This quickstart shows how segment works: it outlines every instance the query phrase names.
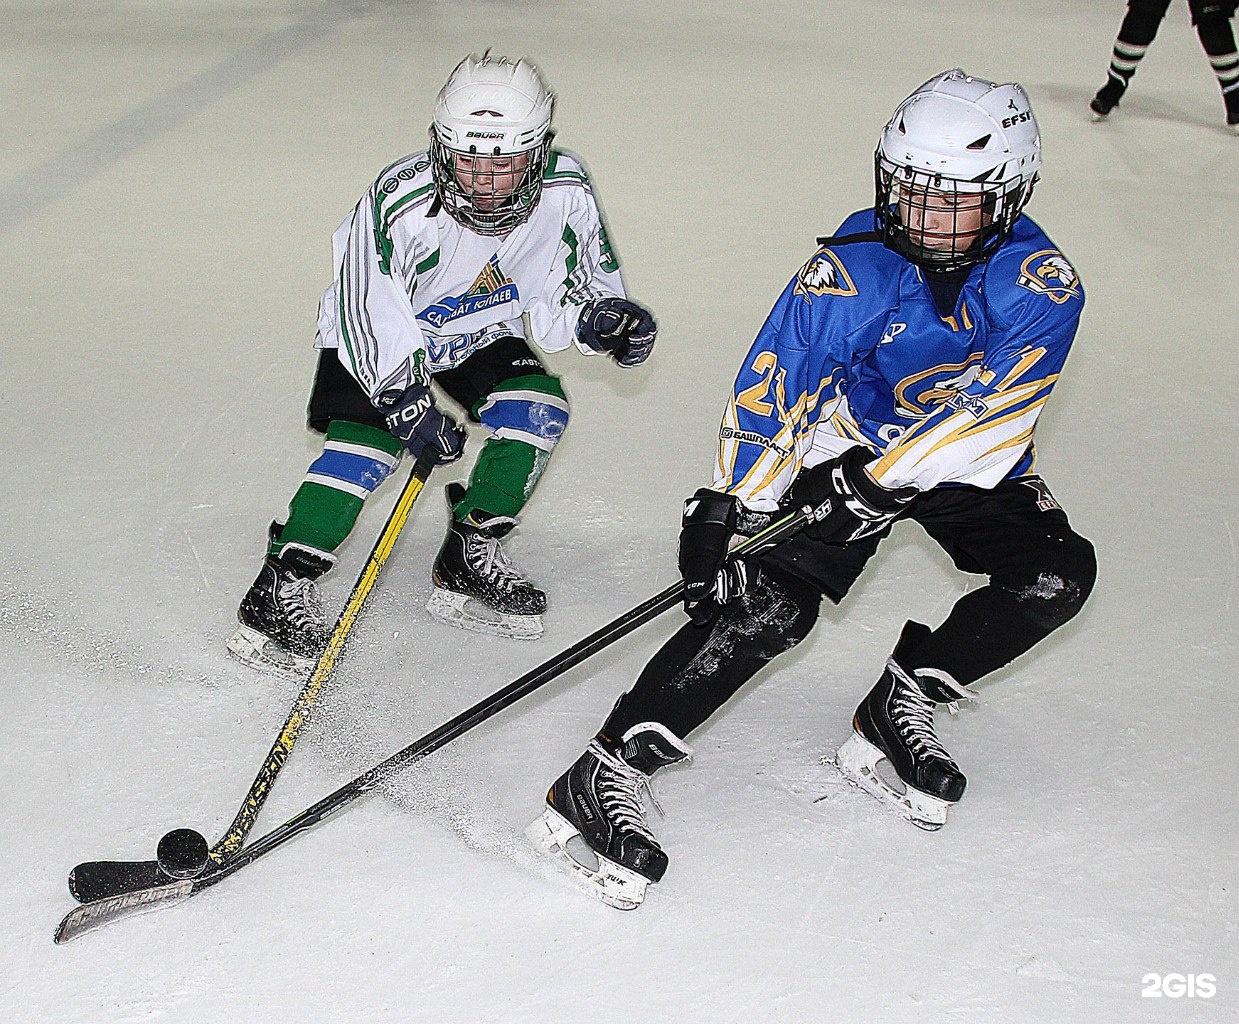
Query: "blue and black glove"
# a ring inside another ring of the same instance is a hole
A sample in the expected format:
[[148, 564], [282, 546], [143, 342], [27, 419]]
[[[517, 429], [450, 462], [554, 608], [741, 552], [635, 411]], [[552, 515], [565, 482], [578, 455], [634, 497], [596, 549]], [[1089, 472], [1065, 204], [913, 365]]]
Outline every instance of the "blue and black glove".
[[652, 353], [657, 333], [657, 325], [650, 312], [638, 304], [625, 298], [607, 297], [593, 300], [582, 309], [577, 328], [577, 338], [585, 346], [597, 352], [610, 354], [620, 366], [630, 367], [641, 364]]
[[385, 417], [390, 433], [399, 440], [416, 460], [428, 447], [435, 452], [437, 464], [447, 464], [455, 461], [463, 455], [466, 433], [455, 421], [441, 412], [436, 406], [428, 387], [420, 383], [415, 383], [402, 393], [386, 393], [380, 396], [378, 404]]

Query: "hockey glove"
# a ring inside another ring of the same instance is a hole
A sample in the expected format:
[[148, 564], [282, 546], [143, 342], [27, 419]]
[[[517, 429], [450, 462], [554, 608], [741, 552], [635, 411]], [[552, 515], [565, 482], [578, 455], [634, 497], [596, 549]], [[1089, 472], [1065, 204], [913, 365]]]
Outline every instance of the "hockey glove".
[[720, 606], [740, 596], [760, 579], [760, 572], [755, 562], [728, 558], [728, 546], [737, 524], [737, 501], [734, 497], [702, 487], [685, 504], [679, 547], [679, 568], [685, 582], [685, 610], [696, 625], [704, 625], [714, 618]]
[[657, 325], [652, 315], [640, 305], [625, 298], [607, 297], [593, 300], [582, 309], [577, 328], [577, 338], [585, 346], [597, 352], [610, 354], [620, 366], [631, 367], [644, 362], [653, 349], [657, 332]]
[[844, 544], [880, 531], [920, 492], [914, 487], [888, 489], [875, 482], [865, 469], [874, 460], [873, 453], [862, 446], [855, 446], [836, 458], [803, 471], [797, 477], [781, 503], [786, 509], [810, 505], [814, 508], [815, 521], [805, 528], [805, 533], [821, 541]]
[[384, 412], [390, 433], [398, 439], [416, 460], [427, 447], [435, 451], [438, 465], [456, 461], [463, 453], [466, 433], [455, 421], [438, 410], [427, 386], [416, 383], [402, 393], [384, 393], [379, 400], [379, 409]]

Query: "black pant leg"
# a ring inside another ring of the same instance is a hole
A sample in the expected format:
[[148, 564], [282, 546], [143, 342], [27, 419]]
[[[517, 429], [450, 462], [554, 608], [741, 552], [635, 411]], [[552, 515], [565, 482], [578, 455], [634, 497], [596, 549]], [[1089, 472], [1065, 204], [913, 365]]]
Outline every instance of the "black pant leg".
[[1145, 47], [1153, 41], [1169, 6], [1169, 0], [1130, 0], [1118, 33], [1118, 41]]
[[369, 396], [340, 362], [338, 349], [333, 348], [320, 349], [319, 361], [307, 409], [307, 426], [318, 433], [325, 433], [331, 421], [340, 420], [363, 424], [384, 431], [388, 429], [385, 417], [371, 402]]
[[618, 740], [633, 726], [647, 722], [658, 722], [683, 740], [721, 707], [769, 661], [806, 638], [817, 618], [822, 594], [818, 588], [800, 578], [774, 570], [766, 570], [761, 581], [749, 593], [723, 607], [709, 626], [685, 625], [664, 644], [647, 665], [631, 690], [621, 697], [601, 731]]
[[945, 672], [967, 686], [1015, 659], [1077, 614], [1092, 590], [1097, 575], [1093, 545], [1072, 530], [1064, 513], [1039, 477], [1007, 482], [989, 491], [969, 487], [936, 489], [919, 498], [911, 514], [964, 572], [988, 574], [990, 583], [959, 598], [945, 621], [908, 652], [902, 664], [905, 669], [935, 668]]

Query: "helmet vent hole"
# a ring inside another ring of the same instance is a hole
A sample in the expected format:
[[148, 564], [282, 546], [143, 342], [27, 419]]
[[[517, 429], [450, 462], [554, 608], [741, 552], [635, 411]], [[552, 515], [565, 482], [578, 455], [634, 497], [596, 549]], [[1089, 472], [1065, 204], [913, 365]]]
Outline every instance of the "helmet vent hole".
[[969, 143], [966, 148], [970, 150], [982, 150], [987, 147], [992, 138], [992, 134], [987, 134]]

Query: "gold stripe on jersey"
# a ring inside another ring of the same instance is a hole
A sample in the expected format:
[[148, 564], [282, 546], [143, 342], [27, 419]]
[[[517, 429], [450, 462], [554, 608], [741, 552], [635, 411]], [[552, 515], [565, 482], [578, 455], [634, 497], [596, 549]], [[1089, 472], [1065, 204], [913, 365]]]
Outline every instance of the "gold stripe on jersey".
[[1016, 382], [1020, 377], [1046, 354], [1047, 349], [1043, 347], [1026, 350], [995, 390], [1001, 392]]
[[[822, 380], [814, 392], [802, 394], [790, 411], [785, 408], [786, 397], [783, 374], [774, 374], [780, 429], [768, 442], [769, 446], [753, 463], [739, 482], [735, 481], [734, 474], [741, 438], [721, 438], [717, 463], [719, 483], [727, 492], [750, 498], [765, 489], [790, 465], [798, 470], [802, 457], [798, 452], [800, 441], [817, 425], [808, 423], [810, 414], [820, 407], [822, 394], [834, 381], [834, 374]], [[739, 432], [739, 418], [736, 396], [732, 395], [724, 412], [723, 427]]]
[[[895, 447], [877, 460], [871, 468], [872, 474], [880, 483], [895, 466], [902, 466], [910, 477], [915, 475], [915, 470], [938, 452], [954, 444], [974, 446], [977, 441], [1008, 423], [1022, 421], [1031, 415], [1034, 422], [1058, 376], [1054, 374], [1047, 378], [1022, 385], [1006, 393], [987, 399], [989, 413], [978, 421], [968, 410], [961, 410], [930, 426], [928, 419], [906, 434]], [[1004, 438], [989, 450], [994, 451], [1004, 446], [1010, 438]], [[1018, 404], [1023, 408], [1004, 413]]]

